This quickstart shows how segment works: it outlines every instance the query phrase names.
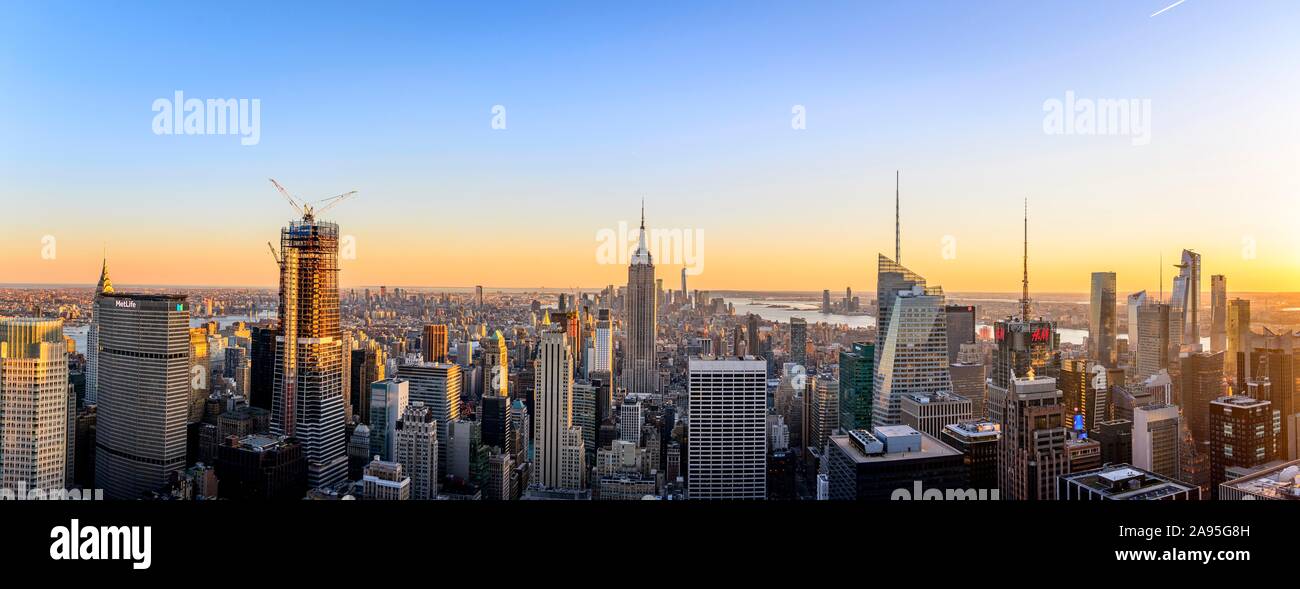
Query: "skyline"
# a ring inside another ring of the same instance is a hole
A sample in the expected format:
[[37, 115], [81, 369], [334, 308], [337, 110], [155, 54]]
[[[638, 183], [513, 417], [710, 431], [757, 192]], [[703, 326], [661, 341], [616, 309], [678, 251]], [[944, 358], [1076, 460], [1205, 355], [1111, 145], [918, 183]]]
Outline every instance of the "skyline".
[[[758, 15], [727, 4], [689, 8], [508, 6], [503, 10], [398, 6], [383, 16], [339, 5], [309, 16], [281, 5], [266, 18], [243, 22], [238, 10], [215, 16], [210, 29], [193, 31], [194, 7], [88, 7], [70, 16], [49, 5], [14, 5], [15, 18], [0, 26], [0, 54], [28, 56], [0, 61], [0, 72], [24, 92], [0, 93], [0, 135], [22, 139], [0, 143], [1, 196], [13, 212], [0, 235], [0, 284], [92, 284], [105, 245], [116, 273], [125, 283], [272, 287], [277, 271], [264, 246], [293, 215], [265, 180], [273, 176], [307, 200], [356, 189], [361, 193], [327, 215], [357, 241], [357, 259], [341, 261], [341, 285], [592, 288], [622, 281], [623, 265], [596, 263], [597, 232], [635, 221], [644, 196], [648, 226], [703, 231], [708, 268], [689, 287], [711, 290], [874, 290], [874, 254], [893, 252], [893, 171], [901, 169], [902, 263], [952, 292], [1015, 292], [1020, 276], [1019, 210], [1028, 197], [1031, 293], [1086, 293], [1091, 271], [1115, 271], [1121, 292], [1169, 290], [1173, 262], [1184, 247], [1204, 255], [1206, 275], [1226, 274], [1231, 292], [1300, 292], [1300, 240], [1288, 223], [1296, 214], [1298, 121], [1286, 115], [1300, 99], [1300, 84], [1285, 75], [1300, 45], [1286, 25], [1300, 6], [1270, 1], [1247, 12], [1220, 3], [1187, 3], [1152, 17], [1167, 1], [1042, 6], [945, 4], [941, 10], [894, 4], [775, 6]], [[245, 146], [233, 137], [158, 136], [150, 132], [150, 104], [179, 90], [191, 96], [261, 99], [260, 143]], [[1134, 146], [1128, 137], [1046, 134], [1043, 104], [1069, 97], [1151, 101], [1150, 143]], [[666, 288], [676, 288], [681, 265], [656, 264]], [[792, 106], [806, 106], [806, 129], [791, 129]], [[381, 41], [362, 45], [337, 38], [360, 30]], [[489, 126], [497, 104], [507, 107], [507, 128]], [[57, 239], [57, 257], [42, 259], [44, 236]], [[280, 16], [305, 21], [302, 30], [279, 27]], [[956, 259], [944, 259], [946, 236], [956, 237]], [[219, 32], [238, 24], [239, 39]]]

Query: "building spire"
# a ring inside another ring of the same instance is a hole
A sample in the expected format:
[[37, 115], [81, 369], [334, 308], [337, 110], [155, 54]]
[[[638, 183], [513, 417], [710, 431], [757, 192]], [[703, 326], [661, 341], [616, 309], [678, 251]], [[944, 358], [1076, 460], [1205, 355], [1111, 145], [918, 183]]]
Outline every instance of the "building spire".
[[103, 247], [101, 275], [96, 287], [95, 296], [97, 297], [104, 294], [112, 294], [114, 291], [109, 274], [107, 265], [106, 246]]
[[900, 227], [900, 208], [899, 185], [899, 171], [896, 169], [896, 228], [895, 226], [896, 241], [895, 262], [901, 265], [901, 250]]
[[652, 264], [651, 256], [647, 246], [647, 235], [645, 226], [644, 205], [644, 198], [643, 196], [641, 210], [641, 223], [639, 233], [637, 248], [633, 254], [631, 260], [632, 265], [645, 264]]
[[1028, 267], [1027, 263], [1028, 253], [1028, 246], [1027, 197], [1024, 203], [1024, 228], [1023, 251], [1023, 271], [1022, 288], [1021, 311], [1022, 319], [1028, 322], [1031, 311], [1030, 306], [1029, 290]]

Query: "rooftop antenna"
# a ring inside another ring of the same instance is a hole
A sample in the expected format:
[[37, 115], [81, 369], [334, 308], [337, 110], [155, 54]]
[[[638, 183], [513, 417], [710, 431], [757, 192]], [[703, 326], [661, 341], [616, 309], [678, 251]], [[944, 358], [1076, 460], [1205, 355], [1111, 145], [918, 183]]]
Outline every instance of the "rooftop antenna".
[[899, 170], [896, 170], [896, 228], [895, 226], [896, 241], [895, 262], [901, 265], [901, 251], [900, 228], [900, 213], [899, 180]]
[[1027, 235], [1028, 228], [1027, 217], [1027, 196], [1024, 202], [1024, 229], [1023, 252], [1023, 273], [1022, 286], [1021, 315], [1023, 320], [1028, 321], [1030, 313], [1029, 282], [1028, 276], [1027, 261], [1028, 244]]

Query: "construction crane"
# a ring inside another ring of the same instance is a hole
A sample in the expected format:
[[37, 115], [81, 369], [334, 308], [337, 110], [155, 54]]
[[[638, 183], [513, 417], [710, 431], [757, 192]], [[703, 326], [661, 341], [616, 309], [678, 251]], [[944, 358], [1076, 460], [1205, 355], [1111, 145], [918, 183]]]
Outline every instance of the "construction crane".
[[313, 220], [316, 215], [322, 214], [357, 193], [357, 190], [310, 202], [304, 201], [293, 196], [281, 185], [275, 179], [269, 179], [276, 189], [301, 216], [307, 221]]

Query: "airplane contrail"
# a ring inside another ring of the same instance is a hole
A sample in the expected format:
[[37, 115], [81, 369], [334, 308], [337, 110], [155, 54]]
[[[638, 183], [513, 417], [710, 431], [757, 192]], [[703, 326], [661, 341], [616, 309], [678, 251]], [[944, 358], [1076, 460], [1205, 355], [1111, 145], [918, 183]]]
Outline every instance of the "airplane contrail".
[[1170, 5], [1150, 15], [1150, 17], [1154, 17], [1165, 12], [1170, 10], [1185, 2], [1187, 0], [1178, 0]]

